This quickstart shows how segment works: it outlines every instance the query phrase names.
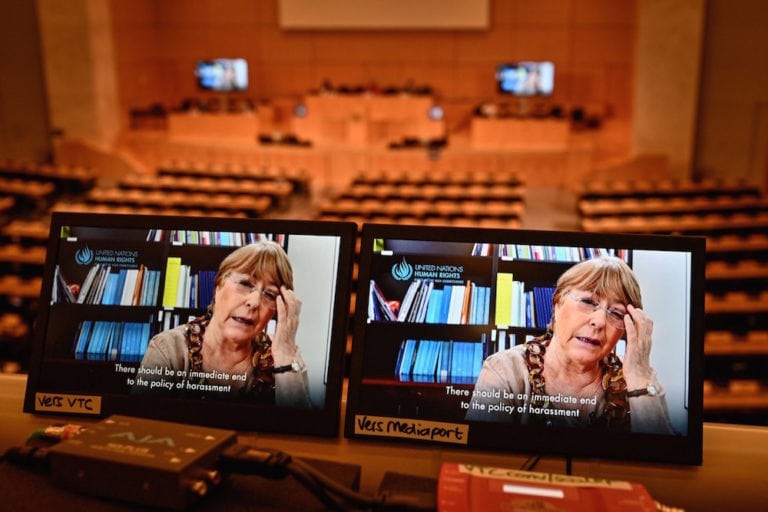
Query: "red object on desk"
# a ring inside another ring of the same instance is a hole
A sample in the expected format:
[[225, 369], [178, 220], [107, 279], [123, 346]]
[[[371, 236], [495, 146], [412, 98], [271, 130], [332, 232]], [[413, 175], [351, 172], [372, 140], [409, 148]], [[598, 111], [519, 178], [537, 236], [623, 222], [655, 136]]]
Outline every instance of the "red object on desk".
[[548, 511], [631, 512], [635, 511], [652, 512], [657, 510], [656, 503], [643, 485], [631, 482], [548, 473], [536, 472], [452, 463], [444, 463], [441, 469], [438, 485], [438, 512], [513, 512]]

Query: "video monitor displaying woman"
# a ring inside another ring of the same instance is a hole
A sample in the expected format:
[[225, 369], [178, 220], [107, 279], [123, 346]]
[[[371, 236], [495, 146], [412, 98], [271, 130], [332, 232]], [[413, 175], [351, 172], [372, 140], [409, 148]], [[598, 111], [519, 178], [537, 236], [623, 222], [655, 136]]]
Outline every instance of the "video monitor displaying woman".
[[354, 224], [326, 222], [69, 214], [54, 214], [43, 291], [43, 303], [25, 406], [28, 411], [102, 415], [121, 413], [247, 429], [332, 434], [337, 433], [355, 229]]
[[505, 230], [365, 225], [362, 235], [359, 283], [345, 434], [358, 438], [403, 440], [480, 448], [696, 463], [701, 457], [701, 361], [703, 357], [703, 239], [697, 238]]

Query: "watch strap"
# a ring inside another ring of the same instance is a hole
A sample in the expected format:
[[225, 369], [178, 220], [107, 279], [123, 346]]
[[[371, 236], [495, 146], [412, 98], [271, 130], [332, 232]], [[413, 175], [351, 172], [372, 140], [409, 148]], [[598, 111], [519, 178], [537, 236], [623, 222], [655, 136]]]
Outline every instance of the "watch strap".
[[645, 387], [633, 390], [627, 391], [627, 397], [632, 398], [630, 397], [635, 397], [647, 395], [654, 396], [657, 394], [655, 386], [650, 384]]
[[299, 372], [303, 370], [303, 365], [294, 359], [290, 364], [281, 366], [277, 366], [273, 368], [272, 372], [275, 374], [290, 372]]

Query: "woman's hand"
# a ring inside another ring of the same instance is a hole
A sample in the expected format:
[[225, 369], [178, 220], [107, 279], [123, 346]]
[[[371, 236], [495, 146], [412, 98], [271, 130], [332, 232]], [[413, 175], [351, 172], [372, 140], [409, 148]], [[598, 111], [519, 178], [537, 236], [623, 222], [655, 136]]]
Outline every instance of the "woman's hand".
[[627, 339], [626, 350], [623, 363], [623, 373], [629, 390], [646, 386], [652, 377], [652, 370], [650, 364], [650, 355], [652, 344], [652, 338], [653, 320], [642, 310], [628, 304], [627, 309], [628, 313], [624, 318]]
[[276, 367], [287, 364], [291, 364], [296, 353], [296, 334], [299, 324], [299, 320], [301, 308], [301, 302], [293, 290], [290, 290], [282, 285], [280, 295], [277, 299], [277, 324], [275, 334], [272, 341], [272, 352]]

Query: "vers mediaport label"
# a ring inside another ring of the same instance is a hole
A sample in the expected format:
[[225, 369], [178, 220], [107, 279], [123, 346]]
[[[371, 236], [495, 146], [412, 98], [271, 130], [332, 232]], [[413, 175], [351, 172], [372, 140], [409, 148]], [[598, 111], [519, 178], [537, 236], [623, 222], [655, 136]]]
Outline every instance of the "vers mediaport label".
[[390, 438], [394, 437], [433, 441], [458, 444], [467, 444], [469, 425], [428, 421], [400, 418], [394, 418], [364, 415], [355, 415], [355, 434]]

